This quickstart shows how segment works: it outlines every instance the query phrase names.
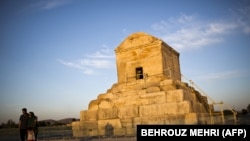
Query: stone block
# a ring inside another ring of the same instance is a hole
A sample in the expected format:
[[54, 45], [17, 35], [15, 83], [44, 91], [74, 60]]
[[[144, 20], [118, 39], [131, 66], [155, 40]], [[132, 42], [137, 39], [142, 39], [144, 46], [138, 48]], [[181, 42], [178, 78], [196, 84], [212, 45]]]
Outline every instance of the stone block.
[[192, 92], [191, 94], [188, 89], [183, 89], [184, 96], [184, 100], [191, 101], [191, 102], [195, 101], [195, 96]]
[[168, 117], [168, 121], [170, 124], [175, 125], [180, 124], [181, 125], [185, 124], [185, 118], [183, 114], [174, 114], [172, 115], [171, 115]]
[[169, 102], [174, 102], [183, 101], [183, 90], [170, 90], [172, 91], [168, 91], [166, 95], [166, 101]]
[[139, 90], [137, 91], [138, 95], [143, 95], [147, 93], [146, 90], [147, 89], [142, 89], [144, 90]]
[[198, 117], [197, 113], [188, 113], [186, 114], [185, 115], [185, 124], [197, 124], [198, 122]]
[[118, 118], [118, 109], [116, 108], [110, 108], [108, 109], [99, 109], [97, 115], [98, 115], [98, 119], [100, 120], [105, 119], [113, 119]]
[[133, 96], [133, 97], [137, 95], [137, 91], [133, 90], [131, 90], [124, 92], [120, 93], [118, 98], [124, 97]]
[[133, 86], [133, 89], [138, 91], [139, 90], [146, 89], [146, 82], [143, 80], [137, 80], [137, 82], [136, 80], [137, 84]]
[[86, 116], [87, 110], [84, 110], [80, 111], [80, 121], [87, 120]]
[[98, 136], [99, 134], [98, 129], [96, 128], [94, 129], [83, 130], [84, 135], [87, 136]]
[[99, 102], [99, 108], [102, 109], [106, 109], [114, 107], [113, 106], [113, 102], [112, 104], [111, 100], [103, 100]]
[[105, 120], [98, 120], [98, 129], [105, 129], [106, 124], [109, 123], [115, 128], [122, 128], [122, 127], [120, 119], [109, 119]]
[[197, 113], [201, 113], [202, 111], [202, 107], [201, 103], [197, 102], [193, 102], [193, 111]]
[[136, 128], [137, 126], [137, 125], [141, 124], [141, 118], [139, 117], [135, 117], [133, 118], [132, 119], [132, 128]]
[[141, 106], [139, 108], [139, 115], [140, 117], [151, 116], [159, 116], [167, 114], [183, 114], [188, 113], [193, 110], [192, 109], [191, 105], [189, 101], [184, 101], [180, 102], [175, 102], [160, 104], [147, 105]]
[[97, 121], [75, 121], [77, 122], [72, 122], [72, 130], [73, 136], [78, 137], [86, 136], [90, 136], [97, 135], [98, 134], [97, 127]]
[[133, 125], [132, 121], [133, 123], [132, 118], [125, 118], [127, 119], [121, 118], [123, 119], [120, 119], [122, 126], [122, 128], [132, 128], [132, 123]]
[[205, 124], [210, 124], [211, 122], [211, 120], [212, 116], [211, 118], [209, 113], [199, 113], [197, 114], [198, 116], [198, 124], [207, 125]]
[[104, 94], [99, 94], [97, 98], [98, 99], [108, 99], [106, 98], [110, 99], [114, 99], [118, 97], [112, 93], [102, 93]]
[[99, 107], [99, 100], [93, 100], [89, 103], [88, 110], [97, 110]]
[[159, 82], [158, 81], [156, 82], [151, 82], [147, 80], [145, 86], [147, 87], [145, 88], [150, 87], [159, 87]]
[[202, 98], [203, 103], [208, 103], [208, 99], [207, 96], [201, 96]]
[[[163, 80], [169, 78], [167, 76], [161, 75], [156, 75], [150, 76], [150, 74], [147, 78], [147, 82], [158, 82], [158, 86], [159, 86], [159, 82], [161, 82]], [[153, 66], [153, 68], [154, 68], [154, 67]], [[152, 71], [153, 71], [153, 70], [152, 69]]]
[[83, 131], [78, 129], [73, 129], [72, 132], [73, 136], [76, 137], [81, 137], [85, 136], [83, 133]]
[[185, 91], [182, 89], [177, 89], [175, 90], [171, 90], [167, 92], [166, 97], [166, 102], [180, 102], [186, 100], [190, 100], [192, 98], [191, 95], [190, 95]]
[[101, 136], [105, 136], [105, 129], [99, 129], [98, 127], [97, 131], [98, 129], [98, 135]]
[[80, 128], [80, 121], [74, 121], [76, 122], [72, 122], [72, 129], [77, 130], [81, 129]]
[[172, 115], [167, 115], [166, 118], [165, 123], [167, 124], [168, 123], [174, 125], [179, 124], [183, 124], [184, 122], [184, 116], [182, 115], [174, 114], [170, 114]]
[[145, 124], [148, 125], [153, 124], [157, 124], [162, 125], [160, 124], [165, 124], [165, 116], [150, 116], [146, 117], [141, 117], [140, 121], [141, 119], [141, 124]]
[[126, 135], [126, 129], [124, 128], [115, 128], [114, 131], [114, 135], [117, 136], [122, 136]]
[[125, 107], [119, 107], [118, 112], [118, 117], [121, 119], [127, 118], [136, 117], [139, 115], [138, 106], [127, 106]]
[[125, 128], [125, 135], [130, 136], [136, 136], [136, 128]]
[[178, 102], [177, 105], [177, 113], [180, 114], [184, 114], [193, 112], [192, 105], [191, 107], [191, 102], [189, 101], [181, 101], [183, 102]]
[[139, 101], [141, 102], [138, 102], [142, 105], [155, 104], [159, 104], [167, 102], [165, 101], [166, 99], [166, 95], [164, 91], [159, 91], [161, 92], [157, 92], [147, 93], [143, 95], [140, 95], [140, 99]]
[[197, 102], [197, 99], [194, 93], [193, 93], [188, 90], [187, 89], [188, 92], [186, 93], [188, 93], [190, 97], [190, 101], [193, 102]]
[[175, 90], [176, 88], [176, 86], [174, 85], [162, 85], [164, 86], [160, 86], [160, 90], [162, 91], [166, 91], [166, 92], [171, 90]]
[[113, 101], [113, 103], [116, 107], [120, 108], [121, 107], [129, 106], [138, 105], [138, 99], [139, 95], [129, 95], [131, 96], [121, 97]]
[[98, 121], [80, 121], [79, 123], [80, 129], [83, 129], [81, 130], [86, 129], [86, 130], [93, 129], [97, 129], [97, 125], [98, 127], [97, 122]]
[[146, 91], [147, 93], [158, 92], [160, 91], [160, 88], [157, 86], [152, 86], [154, 87], [150, 87], [146, 88]]
[[89, 110], [85, 112], [84, 113], [84, 118], [88, 121], [98, 120], [97, 119], [97, 111], [95, 110]]
[[175, 82], [171, 79], [168, 79], [164, 80], [160, 82], [160, 86], [173, 85], [174, 83]]
[[140, 106], [139, 109], [139, 115], [140, 117], [153, 116], [158, 116], [168, 114], [176, 114], [177, 112], [177, 103], [165, 103], [163, 104], [158, 104], [148, 105]]

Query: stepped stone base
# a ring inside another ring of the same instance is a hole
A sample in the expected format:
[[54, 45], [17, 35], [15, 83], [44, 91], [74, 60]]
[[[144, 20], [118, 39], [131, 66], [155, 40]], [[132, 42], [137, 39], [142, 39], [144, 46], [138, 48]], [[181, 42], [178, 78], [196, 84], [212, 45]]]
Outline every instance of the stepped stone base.
[[143, 80], [136, 83], [130, 84], [123, 83], [115, 84], [106, 93], [98, 95], [97, 99], [90, 102], [88, 110], [84, 110], [80, 112], [80, 121], [72, 122], [73, 135], [77, 137], [88, 136], [105, 136], [105, 127], [108, 122], [114, 127], [114, 135], [118, 136], [129, 135], [136, 136], [136, 128], [138, 124], [206, 124], [210, 124], [210, 119], [207, 98], [196, 91], [185, 83], [178, 81], [174, 81], [170, 79], [165, 79], [157, 83], [155, 82], [150, 82], [146, 84]]

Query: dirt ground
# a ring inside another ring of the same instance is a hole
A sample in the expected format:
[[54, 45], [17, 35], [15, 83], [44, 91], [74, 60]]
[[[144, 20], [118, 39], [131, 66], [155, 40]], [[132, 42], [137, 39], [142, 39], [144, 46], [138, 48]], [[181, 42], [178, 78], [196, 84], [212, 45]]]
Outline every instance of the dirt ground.
[[62, 139], [53, 139], [47, 140], [49, 139], [45, 140], [37, 140], [40, 141], [136, 141], [136, 137], [115, 137], [111, 138], [89, 138], [73, 139], [66, 139], [68, 138]]
[[246, 115], [242, 115], [238, 117], [238, 119], [237, 124], [242, 125], [250, 125], [250, 113]]
[[[39, 141], [135, 141], [137, 140], [136, 137], [121, 137], [103, 138], [99, 137], [91, 138], [76, 138], [72, 137], [72, 135], [71, 130], [67, 129], [63, 130], [46, 128], [43, 131], [42, 129], [39, 135], [38, 140]], [[19, 135], [17, 129], [1, 129], [0, 132], [0, 141], [19, 141]], [[239, 125], [250, 125], [250, 113], [246, 114], [248, 115], [239, 115], [236, 124]], [[62, 136], [59, 138], [53, 138], [53, 134], [54, 136], [56, 134], [61, 134], [65, 135], [64, 137]], [[229, 124], [234, 124], [233, 120], [232, 122], [228, 123]]]

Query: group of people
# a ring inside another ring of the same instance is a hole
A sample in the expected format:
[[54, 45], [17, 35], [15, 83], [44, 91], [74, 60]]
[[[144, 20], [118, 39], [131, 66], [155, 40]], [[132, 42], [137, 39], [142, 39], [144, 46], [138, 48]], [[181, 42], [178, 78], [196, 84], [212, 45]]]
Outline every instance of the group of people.
[[35, 141], [37, 140], [38, 130], [38, 119], [36, 115], [35, 116], [34, 112], [30, 112], [28, 113], [26, 108], [22, 108], [22, 114], [20, 115], [19, 122], [19, 127], [20, 137], [21, 141]]

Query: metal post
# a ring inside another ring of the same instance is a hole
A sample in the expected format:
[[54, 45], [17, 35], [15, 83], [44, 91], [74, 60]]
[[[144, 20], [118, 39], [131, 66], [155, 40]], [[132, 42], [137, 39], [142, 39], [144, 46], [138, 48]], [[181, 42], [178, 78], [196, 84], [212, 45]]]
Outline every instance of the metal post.
[[146, 88], [146, 85], [147, 73], [143, 73], [144, 84], [144, 88]]
[[222, 101], [218, 104], [220, 104], [221, 111], [222, 123], [225, 124], [224, 114], [222, 106], [223, 102]]

